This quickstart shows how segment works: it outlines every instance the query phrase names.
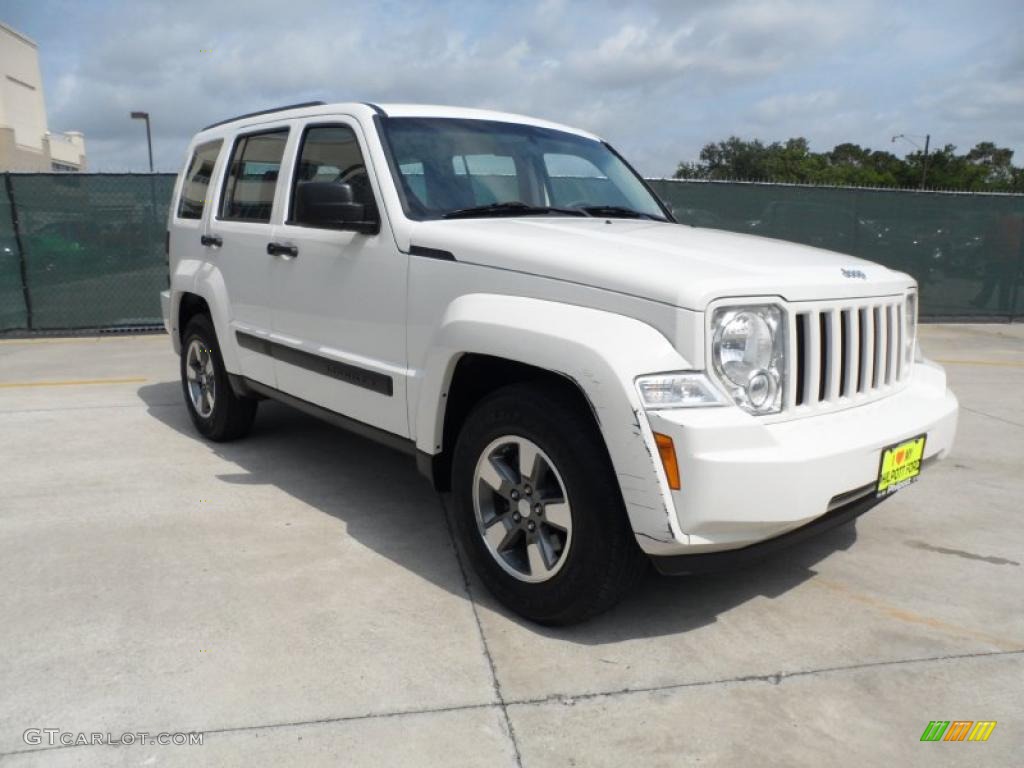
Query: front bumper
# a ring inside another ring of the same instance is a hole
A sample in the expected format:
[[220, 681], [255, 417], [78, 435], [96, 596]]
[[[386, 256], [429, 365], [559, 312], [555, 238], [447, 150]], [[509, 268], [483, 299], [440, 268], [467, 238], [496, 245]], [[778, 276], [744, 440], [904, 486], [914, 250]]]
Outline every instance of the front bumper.
[[[648, 412], [651, 429], [673, 438], [682, 478], [680, 491], [665, 491], [680, 531], [673, 542], [638, 541], [651, 556], [689, 555], [739, 549], [786, 534], [836, 510], [852, 506], [862, 500], [877, 478], [882, 448], [926, 432], [925, 461], [944, 458], [953, 445], [959, 404], [947, 388], [944, 370], [930, 363], [917, 363], [906, 386], [886, 398], [835, 412], [794, 420], [765, 423], [735, 407]], [[926, 483], [929, 467], [923, 467], [922, 477]]]
[[781, 535], [736, 549], [691, 554], [651, 556], [651, 560], [658, 571], [666, 575], [696, 575], [740, 568], [775, 554], [781, 550], [853, 520], [883, 501], [871, 493], [834, 509], [804, 525]]

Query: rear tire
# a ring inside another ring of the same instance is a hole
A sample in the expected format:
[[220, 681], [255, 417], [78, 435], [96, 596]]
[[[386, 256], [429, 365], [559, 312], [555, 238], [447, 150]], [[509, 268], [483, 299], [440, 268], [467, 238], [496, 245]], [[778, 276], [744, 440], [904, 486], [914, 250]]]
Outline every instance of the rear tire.
[[197, 430], [206, 438], [218, 442], [230, 441], [244, 436], [251, 428], [257, 408], [257, 402], [251, 398], [236, 396], [231, 387], [211, 319], [206, 315], [197, 315], [190, 320], [183, 335], [180, 371], [184, 397], [189, 414]]
[[631, 529], [611, 462], [592, 415], [584, 404], [559, 387], [536, 384], [516, 384], [499, 390], [482, 400], [469, 415], [457, 439], [453, 457], [453, 507], [450, 520], [460, 549], [494, 597], [519, 615], [544, 625], [565, 625], [583, 621], [612, 607], [639, 579], [648, 565]]

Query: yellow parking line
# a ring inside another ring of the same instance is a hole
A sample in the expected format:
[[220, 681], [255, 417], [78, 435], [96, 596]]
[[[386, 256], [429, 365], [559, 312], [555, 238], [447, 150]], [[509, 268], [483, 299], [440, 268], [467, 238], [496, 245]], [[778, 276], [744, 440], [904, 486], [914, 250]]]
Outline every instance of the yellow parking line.
[[978, 360], [937, 359], [936, 361], [943, 364], [956, 365], [969, 365], [986, 366], [1009, 367], [1024, 367], [1024, 361], [1000, 361]]
[[77, 380], [46, 381], [24, 382], [0, 382], [0, 388], [22, 388], [45, 387], [73, 386], [96, 385], [106, 385], [140, 383], [147, 381], [147, 379], [142, 377], [134, 377], [130, 378], [89, 379]]

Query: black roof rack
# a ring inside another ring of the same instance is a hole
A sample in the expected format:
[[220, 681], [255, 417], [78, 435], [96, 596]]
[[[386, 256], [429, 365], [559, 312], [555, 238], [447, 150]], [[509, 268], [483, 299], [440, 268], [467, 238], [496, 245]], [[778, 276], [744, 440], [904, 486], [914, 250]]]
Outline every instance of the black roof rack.
[[243, 119], [288, 110], [309, 107], [325, 105], [325, 102], [317, 100], [276, 107], [253, 112], [240, 115], [213, 123], [204, 127], [203, 131], [222, 125]]

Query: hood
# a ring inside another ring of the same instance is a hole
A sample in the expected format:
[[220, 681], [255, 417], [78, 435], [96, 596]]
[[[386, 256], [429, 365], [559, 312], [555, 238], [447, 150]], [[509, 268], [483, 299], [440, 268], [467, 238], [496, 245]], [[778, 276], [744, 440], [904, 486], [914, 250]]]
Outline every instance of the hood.
[[507, 218], [443, 220], [417, 223], [410, 233], [410, 244], [453, 252], [457, 261], [564, 280], [700, 311], [716, 298], [743, 296], [778, 296], [788, 301], [858, 298], [901, 293], [914, 283], [907, 275], [855, 257], [780, 240], [654, 221], [594, 218], [515, 217]]

